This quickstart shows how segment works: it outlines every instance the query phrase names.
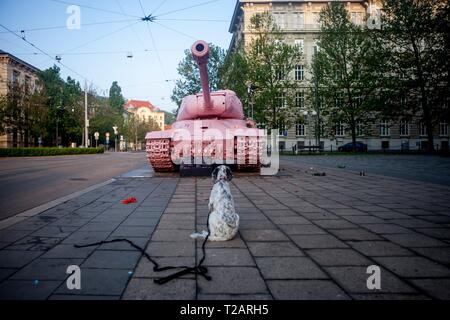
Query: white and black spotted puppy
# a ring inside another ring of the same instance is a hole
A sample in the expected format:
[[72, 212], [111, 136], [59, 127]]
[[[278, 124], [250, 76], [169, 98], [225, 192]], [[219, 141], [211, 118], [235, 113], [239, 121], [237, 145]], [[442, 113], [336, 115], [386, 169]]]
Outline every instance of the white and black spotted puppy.
[[[209, 230], [210, 232], [208, 240], [213, 241], [225, 241], [233, 239], [236, 234], [237, 234], [239, 226], [239, 216], [235, 211], [234, 200], [231, 193], [229, 182], [233, 177], [230, 168], [224, 165], [221, 165], [214, 169], [212, 173], [213, 187], [211, 191], [209, 202]], [[201, 234], [195, 233], [190, 236], [195, 237], [206, 237], [207, 233], [208, 232], [204, 231]]]

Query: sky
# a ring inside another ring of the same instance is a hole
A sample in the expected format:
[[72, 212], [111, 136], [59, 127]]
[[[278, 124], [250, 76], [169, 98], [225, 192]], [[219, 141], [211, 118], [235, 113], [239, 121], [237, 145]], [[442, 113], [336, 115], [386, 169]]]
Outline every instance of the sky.
[[[59, 55], [61, 59], [61, 74], [64, 79], [69, 76], [78, 80], [84, 86], [85, 78], [101, 95], [106, 95], [113, 81], [118, 81], [125, 99], [147, 100], [163, 110], [171, 111], [177, 107], [170, 99], [175, 80], [179, 78], [176, 68], [184, 56], [184, 50], [189, 49], [195, 40], [201, 39], [227, 49], [232, 36], [228, 31], [236, 1], [231, 0], [57, 0], [0, 0], [0, 23], [22, 37], [21, 30], [25, 30], [25, 39], [52, 57]], [[0, 49], [10, 53], [42, 70], [51, 67], [57, 62], [20, 38], [0, 27]], [[79, 5], [79, 19], [74, 11], [68, 11], [70, 5]], [[152, 22], [145, 22], [140, 18], [151, 15], [156, 19]]]

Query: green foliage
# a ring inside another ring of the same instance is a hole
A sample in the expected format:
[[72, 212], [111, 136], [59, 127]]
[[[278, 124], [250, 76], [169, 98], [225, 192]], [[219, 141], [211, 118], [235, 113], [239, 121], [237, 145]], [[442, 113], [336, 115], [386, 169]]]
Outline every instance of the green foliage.
[[379, 117], [380, 106], [378, 99], [383, 69], [382, 65], [383, 56], [376, 42], [372, 31], [351, 22], [348, 11], [342, 2], [333, 2], [322, 9], [320, 16], [321, 30], [318, 40], [319, 50], [315, 55], [311, 66], [312, 82], [310, 93], [313, 110], [326, 117], [329, 125], [329, 133], [333, 133], [334, 125], [343, 122], [351, 132], [353, 142], [356, 142], [356, 128], [357, 124], [367, 125], [373, 121], [375, 117]]
[[0, 157], [23, 157], [46, 156], [74, 155], [87, 154], [97, 154], [104, 153], [104, 148], [0, 148]]
[[165, 120], [165, 124], [168, 125], [173, 123], [176, 119], [176, 117], [174, 113], [166, 111], [163, 111], [165, 115], [164, 120]]
[[244, 101], [245, 114], [251, 115], [247, 90], [249, 83], [256, 87], [253, 98], [255, 122], [266, 124], [268, 128], [278, 128], [280, 124], [288, 126], [294, 123], [299, 114], [299, 109], [294, 107], [294, 96], [300, 86], [292, 74], [296, 65], [302, 63], [303, 55], [299, 47], [290, 45], [283, 42], [283, 36], [268, 12], [254, 14], [252, 18], [250, 28], [255, 36], [245, 51], [242, 47], [235, 52], [229, 53], [219, 73], [220, 77], [220, 84], [225, 88], [233, 90]]
[[[182, 79], [177, 80], [172, 94], [171, 99], [179, 107], [183, 98], [188, 95], [199, 93], [201, 90], [200, 74], [198, 66], [196, 62], [193, 58], [190, 49], [186, 49], [185, 52], [185, 56], [178, 66], [177, 70], [181, 78]], [[207, 67], [208, 71], [210, 89], [214, 91], [219, 89], [219, 70], [223, 63], [225, 58], [225, 53], [223, 49], [213, 44], [209, 44], [210, 52], [210, 56]]]
[[427, 131], [429, 151], [433, 151], [433, 128], [441, 121], [449, 121], [449, 65], [450, 61], [449, 38], [450, 17], [449, 2], [438, 0], [382, 0], [383, 9], [382, 14], [383, 29], [379, 34], [379, 40], [388, 55], [384, 62], [386, 71], [385, 75], [386, 103], [392, 108], [407, 110], [407, 115], [420, 115], [422, 122], [426, 124]]
[[124, 123], [124, 127], [123, 132], [125, 137], [127, 141], [135, 143], [134, 144], [135, 149], [138, 143], [141, 143], [145, 141], [145, 137], [148, 132], [153, 131], [160, 130], [158, 125], [152, 118], [148, 121], [141, 121], [138, 117], [133, 114], [130, 114], [127, 119]]
[[109, 103], [110, 107], [116, 111], [116, 112], [121, 113], [123, 112], [123, 105], [125, 104], [125, 100], [123, 96], [121, 91], [121, 87], [119, 86], [117, 81], [114, 81], [111, 86], [110, 90], [109, 91]]

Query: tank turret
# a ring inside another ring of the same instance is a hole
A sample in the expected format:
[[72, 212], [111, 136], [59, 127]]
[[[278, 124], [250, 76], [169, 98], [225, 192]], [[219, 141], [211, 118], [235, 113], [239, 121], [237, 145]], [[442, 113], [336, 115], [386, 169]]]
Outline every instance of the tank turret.
[[203, 41], [196, 41], [191, 48], [191, 52], [199, 67], [201, 80], [202, 92], [195, 95], [188, 96], [183, 99], [178, 114], [177, 121], [207, 118], [237, 119], [241, 120], [244, 119], [243, 107], [241, 102], [233, 91], [227, 90], [222, 90], [214, 92], [210, 92], [207, 65], [209, 58], [209, 47], [207, 43]]

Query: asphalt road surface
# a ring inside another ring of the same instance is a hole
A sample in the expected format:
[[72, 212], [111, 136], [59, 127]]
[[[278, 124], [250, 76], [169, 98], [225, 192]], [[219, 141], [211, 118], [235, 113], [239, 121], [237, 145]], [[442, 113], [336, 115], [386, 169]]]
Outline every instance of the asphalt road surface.
[[103, 182], [126, 172], [144, 167], [147, 163], [145, 153], [105, 153], [105, 154], [46, 157], [0, 158], [0, 220], [7, 218], [16, 214], [99, 183]]

